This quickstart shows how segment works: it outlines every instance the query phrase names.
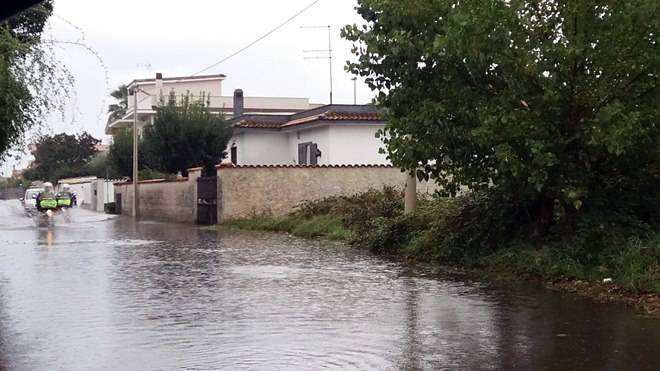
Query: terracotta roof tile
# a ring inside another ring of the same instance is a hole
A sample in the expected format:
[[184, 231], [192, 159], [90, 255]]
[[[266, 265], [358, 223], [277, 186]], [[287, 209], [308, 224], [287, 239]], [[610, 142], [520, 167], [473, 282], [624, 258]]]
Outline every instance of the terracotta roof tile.
[[323, 115], [323, 119], [328, 120], [333, 120], [356, 121], [377, 121], [381, 120], [381, 115], [377, 112], [366, 112], [360, 113], [346, 112], [328, 111]]
[[[323, 110], [316, 109], [287, 116], [280, 116], [276, 117], [267, 115], [257, 116], [259, 115], [247, 115], [243, 118], [238, 118], [236, 126], [240, 128], [256, 128], [279, 129], [321, 121], [381, 121], [382, 117], [377, 111], [365, 110], [363, 106], [352, 106], [347, 107], [339, 106], [328, 106]], [[356, 108], [361, 109], [356, 111]]]
[[281, 127], [282, 125], [281, 123], [273, 122], [268, 122], [252, 120], [243, 120], [239, 122], [237, 126], [241, 128], [272, 128], [277, 129]]
[[394, 165], [378, 164], [352, 164], [330, 165], [305, 165], [291, 164], [269, 165], [243, 165], [225, 164], [216, 165], [216, 168], [229, 169], [259, 168], [394, 168]]

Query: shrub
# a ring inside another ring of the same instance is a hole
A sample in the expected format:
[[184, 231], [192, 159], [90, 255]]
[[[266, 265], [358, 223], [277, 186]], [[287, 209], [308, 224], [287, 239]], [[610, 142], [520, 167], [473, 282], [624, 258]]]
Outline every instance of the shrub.
[[173, 180], [177, 179], [177, 175], [165, 173], [157, 170], [149, 169], [144, 169], [139, 171], [139, 174], [140, 180], [153, 180], [158, 179]]

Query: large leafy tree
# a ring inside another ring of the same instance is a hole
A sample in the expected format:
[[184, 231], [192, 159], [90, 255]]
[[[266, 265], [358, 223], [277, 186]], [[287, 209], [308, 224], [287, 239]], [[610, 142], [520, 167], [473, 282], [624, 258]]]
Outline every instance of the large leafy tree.
[[188, 94], [179, 99], [172, 93], [168, 98], [163, 100], [162, 106], [158, 108], [154, 124], [146, 127], [144, 133], [144, 149], [147, 163], [150, 168], [171, 173], [181, 172], [185, 176], [188, 168], [199, 166], [204, 167], [204, 174], [211, 175], [215, 173], [215, 166], [226, 156], [225, 149], [232, 135], [231, 128], [221, 115], [210, 112], [208, 102], [202, 97], [196, 99]]
[[656, 0], [621, 1], [605, 0], [480, 0], [470, 1], [448, 0], [359, 0], [357, 10], [366, 22], [363, 26], [347, 26], [343, 31], [344, 37], [354, 42], [357, 61], [348, 65], [349, 70], [364, 77], [371, 88], [378, 92], [377, 103], [383, 108], [388, 122], [383, 134], [389, 156], [394, 163], [421, 176], [434, 178], [451, 194], [463, 186], [476, 189], [492, 187], [512, 199], [535, 204], [540, 213], [551, 214], [558, 207], [573, 213], [598, 194], [637, 192], [646, 185], [657, 184], [660, 142], [660, 92], [658, 85], [660, 62], [660, 3]]
[[29, 170], [25, 177], [35, 180], [39, 179], [43, 180], [56, 181], [61, 178], [65, 177], [87, 175], [86, 165], [95, 155], [97, 151], [95, 146], [100, 143], [100, 140], [93, 138], [90, 134], [86, 133], [75, 135], [70, 135], [63, 133], [62, 134], [42, 136], [36, 143], [35, 162], [35, 167]]
[[52, 0], [48, 0], [1, 23], [0, 24], [0, 158], [4, 157], [9, 149], [18, 144], [27, 130], [42, 123], [47, 113], [54, 109], [63, 109], [72, 83], [72, 78], [69, 72], [54, 58], [51, 41], [43, 42], [42, 35], [45, 23], [52, 12]]

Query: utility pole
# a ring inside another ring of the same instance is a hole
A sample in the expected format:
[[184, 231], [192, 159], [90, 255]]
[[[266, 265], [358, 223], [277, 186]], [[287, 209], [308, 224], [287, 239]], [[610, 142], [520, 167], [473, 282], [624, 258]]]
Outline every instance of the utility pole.
[[414, 213], [416, 209], [417, 197], [417, 193], [416, 188], [417, 184], [417, 180], [414, 171], [413, 173], [408, 174], [406, 180], [405, 192], [404, 205], [404, 214], [409, 214]]
[[133, 192], [132, 215], [133, 219], [137, 219], [139, 214], [138, 215], [139, 199], [139, 189], [138, 182], [139, 178], [138, 163], [138, 100], [137, 98], [139, 89], [136, 82], [133, 88], [134, 103], [134, 107], [133, 134], [133, 174], [132, 178], [133, 182]]
[[351, 80], [353, 81], [354, 89], [354, 100], [353, 104], [356, 105], [357, 105], [357, 101], [356, 97], [357, 93], [357, 77], [353, 77]]
[[303, 53], [310, 53], [327, 52], [329, 56], [325, 56], [305, 57], [304, 59], [329, 59], [329, 86], [330, 90], [329, 95], [329, 100], [330, 104], [333, 104], [333, 88], [332, 53], [332, 45], [331, 40], [332, 34], [330, 25], [326, 26], [303, 26], [300, 28], [307, 29], [316, 29], [327, 28], [328, 32], [328, 50], [304, 50]]
[[328, 39], [329, 61], [329, 66], [330, 88], [330, 103], [332, 106], [333, 102], [333, 86], [332, 65], [332, 56], [331, 35], [331, 27], [332, 26], [328, 25]]

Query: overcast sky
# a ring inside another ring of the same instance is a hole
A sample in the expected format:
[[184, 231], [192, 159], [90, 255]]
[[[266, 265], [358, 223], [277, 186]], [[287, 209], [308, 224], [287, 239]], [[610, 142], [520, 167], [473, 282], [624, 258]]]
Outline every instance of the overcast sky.
[[[66, 118], [56, 115], [49, 119], [48, 130], [53, 133], [86, 131], [107, 142], [104, 132], [107, 105], [113, 101], [107, 94], [117, 86], [137, 78], [150, 78], [160, 71], [165, 77], [189, 75], [209, 66], [250, 43], [310, 4], [314, 0], [188, 0], [184, 2], [169, 0], [54, 0], [54, 13], [49, 22], [49, 32], [55, 40], [76, 41], [80, 39], [98, 54], [103, 64], [90, 52], [75, 45], [61, 45], [58, 55], [76, 78], [75, 89], [77, 93], [67, 110]], [[347, 24], [361, 23], [355, 11], [356, 0], [319, 0], [317, 4], [278, 31], [239, 55], [203, 74], [222, 73], [228, 76], [223, 85], [223, 95], [231, 95], [234, 89], [242, 88], [247, 96], [276, 96], [309, 97], [313, 103], [329, 103], [329, 68], [327, 60], [305, 60], [303, 50], [328, 48], [328, 29], [301, 29], [302, 26], [330, 25], [332, 32], [334, 91], [334, 103], [353, 103], [353, 82], [344, 69], [347, 60], [352, 59], [350, 43], [340, 38], [340, 28]], [[357, 103], [368, 103], [374, 95], [362, 82], [358, 81]], [[3, 174], [14, 165], [12, 161], [2, 165]], [[25, 156], [18, 167], [25, 165], [29, 157]]]

